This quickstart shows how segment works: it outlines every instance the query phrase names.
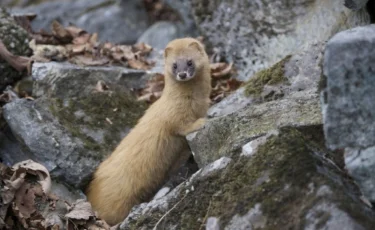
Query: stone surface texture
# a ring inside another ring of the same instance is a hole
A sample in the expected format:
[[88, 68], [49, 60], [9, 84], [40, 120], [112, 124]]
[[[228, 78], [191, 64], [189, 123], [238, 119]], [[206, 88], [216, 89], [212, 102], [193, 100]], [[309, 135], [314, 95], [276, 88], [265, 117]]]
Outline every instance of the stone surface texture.
[[375, 108], [374, 103], [375, 93], [374, 89], [375, 85], [375, 70], [374, 66], [375, 56], [375, 24], [363, 27], [359, 27], [336, 34], [328, 43], [326, 49], [324, 59], [324, 74], [327, 79], [327, 85], [323, 97], [323, 112], [325, 133], [327, 142], [330, 148], [343, 148], [347, 147], [358, 148], [366, 148], [375, 145]]
[[148, 27], [148, 19], [147, 14], [142, 5], [142, 1], [132, 0], [122, 1], [121, 4], [112, 0], [92, 0], [88, 1], [84, 0], [67, 0], [65, 1], [50, 1], [24, 8], [16, 8], [12, 9], [13, 14], [34, 13], [38, 15], [32, 24], [34, 30], [38, 31], [42, 29], [50, 31], [52, 21], [56, 20], [65, 25], [72, 23], [86, 30], [91, 33], [98, 33], [100, 41], [109, 41], [119, 43], [133, 44], [138, 38]]
[[[146, 108], [145, 104], [136, 101], [134, 96], [128, 89], [132, 87], [140, 87], [145, 81], [144, 76], [146, 72], [129, 70], [124, 68], [108, 67], [99, 68], [93, 67], [83, 68], [68, 64], [46, 63], [34, 63], [33, 74], [34, 83], [33, 94], [37, 99], [33, 101], [22, 99], [16, 100], [4, 106], [4, 117], [7, 122], [12, 133], [24, 146], [26, 150], [19, 149], [11, 140], [3, 142], [5, 153], [10, 153], [5, 149], [18, 149], [18, 154], [13, 157], [4, 157], [12, 164], [17, 160], [25, 158], [31, 158], [45, 165], [54, 178], [59, 178], [63, 181], [75, 187], [82, 187], [87, 183], [93, 171], [103, 158], [109, 155], [119, 142], [130, 130]], [[95, 88], [100, 80], [110, 88], [106, 91], [99, 91]]]
[[208, 1], [192, 0], [193, 13], [199, 30], [210, 43], [214, 47], [221, 49], [232, 62], [233, 60], [239, 71], [239, 78], [244, 79], [248, 79], [256, 72], [262, 69], [269, 67], [285, 56], [285, 54], [296, 52], [308, 42], [321, 41], [325, 41], [339, 31], [361, 25], [369, 24], [370, 20], [368, 13], [364, 10], [352, 12], [344, 6], [342, 0], [332, 0], [328, 1], [312, 0], [295, 0], [291, 1], [287, 0], [278, 1], [270, 0], [256, 1], [240, 0]]

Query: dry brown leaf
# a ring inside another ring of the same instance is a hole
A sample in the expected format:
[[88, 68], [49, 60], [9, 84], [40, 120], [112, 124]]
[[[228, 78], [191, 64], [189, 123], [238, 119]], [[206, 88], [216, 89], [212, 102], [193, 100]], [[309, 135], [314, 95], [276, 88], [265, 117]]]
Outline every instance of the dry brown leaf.
[[109, 59], [105, 57], [98, 58], [94, 59], [92, 56], [84, 55], [77, 55], [79, 56], [74, 56], [71, 60], [72, 63], [82, 66], [100, 66], [105, 65], [109, 63]]
[[31, 32], [31, 34], [34, 39], [29, 45], [33, 49], [34, 53], [32, 60], [43, 62], [54, 61], [62, 61], [67, 60], [72, 63], [83, 66], [98, 66], [110, 64], [118, 64], [130, 67], [130, 68], [146, 70], [150, 69], [155, 63], [146, 60], [145, 57], [147, 55], [153, 50], [152, 47], [144, 43], [140, 43], [133, 46], [125, 45], [114, 45], [108, 42], [104, 43], [98, 43], [98, 33], [91, 34], [75, 26], [64, 27], [55, 20], [52, 24], [52, 35], [42, 31], [38, 33]]
[[139, 52], [143, 55], [146, 55], [150, 53], [153, 49], [150, 45], [143, 43], [138, 43], [133, 46], [134, 52]]
[[34, 41], [35, 39], [36, 44], [53, 45], [59, 45], [60, 43], [60, 41], [55, 38], [52, 34], [34, 33], [31, 36]]
[[129, 59], [128, 62], [129, 67], [130, 67], [134, 69], [145, 70], [149, 70], [151, 67], [152, 66], [147, 63], [143, 62], [139, 60], [133, 59]]
[[219, 94], [214, 97], [213, 97], [212, 101], [215, 103], [218, 103], [219, 102], [226, 96], [225, 93], [221, 93]]
[[80, 54], [85, 52], [86, 50], [86, 44], [72, 44], [74, 45], [69, 45], [68, 44], [67, 49], [71, 51], [71, 53], [76, 54]]
[[52, 34], [59, 40], [63, 43], [65, 44], [71, 42], [71, 41], [73, 38], [69, 32], [69, 31], [66, 30], [60, 23], [55, 20], [52, 23]]
[[42, 187], [44, 193], [46, 194], [50, 191], [51, 185], [51, 179], [48, 170], [42, 165], [31, 160], [26, 160], [13, 165], [13, 170], [17, 172], [21, 169], [25, 170], [26, 172], [34, 175], [38, 177], [38, 182]]
[[114, 46], [112, 43], [108, 42], [104, 43], [102, 43], [100, 53], [102, 55], [106, 55], [111, 56], [111, 51]]
[[80, 199], [76, 201], [71, 208], [71, 210], [64, 216], [67, 218], [74, 221], [77, 220], [88, 220], [93, 217], [95, 217], [95, 215], [94, 211], [93, 211], [90, 203], [82, 199]]
[[27, 70], [29, 76], [31, 72], [31, 67], [32, 61], [31, 59], [27, 57], [14, 55], [8, 51], [8, 50], [4, 44], [0, 38], [0, 59], [1, 59], [5, 60], [8, 64], [18, 71], [21, 72]]
[[228, 64], [226, 63], [214, 63], [210, 65], [212, 74], [213, 77], [218, 78], [223, 77], [227, 75], [231, 72], [233, 65], [233, 63]]
[[152, 76], [150, 80], [146, 83], [146, 87], [140, 91], [138, 97], [138, 101], [145, 101], [149, 103], [152, 103], [161, 97], [163, 89], [164, 89], [164, 75], [160, 74], [154, 74], [156, 75]]
[[19, 98], [18, 94], [15, 92], [11, 86], [7, 86], [5, 90], [4, 89], [3, 94], [0, 94], [0, 102], [4, 102], [6, 103], [10, 102]]
[[84, 35], [82, 34], [86, 34], [88, 33], [84, 30], [78, 27], [71, 25], [65, 28], [70, 34], [73, 38], [74, 38]]
[[95, 91], [102, 92], [109, 90], [109, 89], [108, 85], [104, 82], [105, 81], [99, 80], [96, 85], [95, 89], [97, 90]]
[[227, 80], [227, 83], [231, 91], [237, 90], [237, 89], [243, 85], [243, 82], [238, 80], [234, 78], [231, 78]]
[[[1, 174], [0, 179], [0, 183], [5, 185], [1, 189], [0, 193], [2, 197], [0, 207], [0, 228], [4, 227], [7, 229], [19, 229], [15, 226], [23, 226], [24, 229], [45, 229], [45, 219], [38, 211], [38, 207], [47, 207], [43, 210], [48, 212], [48, 205], [50, 202], [49, 198], [45, 194], [42, 185], [35, 183], [34, 176], [28, 177], [30, 174], [36, 176], [36, 178], [44, 178], [46, 169], [42, 169], [43, 167], [30, 161], [26, 161], [15, 164], [15, 167], [10, 168], [0, 164]], [[10, 190], [14, 195], [9, 196]], [[8, 204], [4, 204], [4, 201], [9, 202]]]
[[22, 215], [23, 218], [29, 218], [36, 210], [34, 203], [35, 203], [35, 195], [34, 191], [30, 186], [30, 184], [26, 183], [24, 183], [21, 187], [15, 194], [15, 202], [13, 206], [13, 209], [17, 209]]
[[118, 45], [120, 46], [116, 46], [112, 47], [111, 51], [111, 55], [114, 59], [116, 61], [124, 61], [134, 59], [135, 57], [134, 53], [132, 51], [132, 47], [130, 46], [122, 45]]
[[68, 54], [67, 50], [64, 46], [56, 45], [46, 45], [36, 44], [36, 40], [32, 40], [29, 44], [30, 48], [32, 49], [34, 53], [32, 57], [33, 60], [40, 61], [46, 60], [51, 61], [49, 60], [61, 61], [65, 60], [68, 56]]
[[147, 93], [143, 95], [138, 97], [137, 100], [140, 101], [145, 101], [149, 103], [153, 103], [154, 102], [158, 99], [155, 94], [156, 93]]
[[88, 42], [89, 43], [93, 45], [96, 45], [98, 41], [98, 35], [99, 34], [95, 33], [91, 35]]
[[74, 44], [84, 44], [88, 42], [91, 36], [89, 33], [83, 33], [77, 37], [74, 38], [72, 42]]

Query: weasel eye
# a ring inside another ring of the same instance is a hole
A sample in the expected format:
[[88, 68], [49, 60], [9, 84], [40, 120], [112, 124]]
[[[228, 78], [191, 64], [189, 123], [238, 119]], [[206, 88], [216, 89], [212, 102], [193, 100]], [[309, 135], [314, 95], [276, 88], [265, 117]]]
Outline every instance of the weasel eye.
[[177, 64], [175, 62], [173, 65], [173, 69], [177, 69]]
[[187, 64], [188, 66], [192, 66], [192, 64], [193, 64], [191, 60], [188, 60]]

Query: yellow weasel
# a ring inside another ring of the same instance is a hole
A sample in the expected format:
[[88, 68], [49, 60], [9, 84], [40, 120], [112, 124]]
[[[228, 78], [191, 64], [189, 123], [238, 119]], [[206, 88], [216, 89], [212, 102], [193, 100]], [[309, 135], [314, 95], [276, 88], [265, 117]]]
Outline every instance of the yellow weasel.
[[209, 60], [203, 46], [198, 40], [191, 38], [183, 38], [171, 41], [167, 46], [164, 52], [165, 64], [165, 86], [161, 98], [152, 104], [128, 135], [124, 138], [111, 155], [99, 165], [89, 186], [87, 192], [88, 199], [99, 216], [109, 224], [114, 225], [124, 220], [133, 206], [149, 199], [165, 181], [170, 173], [178, 164], [187, 159], [188, 146], [185, 137], [189, 133], [195, 131], [203, 126], [209, 105], [209, 97], [211, 90], [211, 81]]

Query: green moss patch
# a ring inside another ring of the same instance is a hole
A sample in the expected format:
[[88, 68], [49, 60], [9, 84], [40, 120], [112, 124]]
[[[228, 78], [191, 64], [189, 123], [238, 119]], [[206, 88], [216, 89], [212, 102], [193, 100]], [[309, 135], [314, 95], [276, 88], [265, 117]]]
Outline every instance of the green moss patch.
[[[74, 99], [73, 98], [64, 100], [59, 98], [51, 98], [50, 109], [55, 117], [56, 116], [61, 124], [75, 137], [80, 139], [84, 144], [86, 149], [100, 152], [105, 154], [109, 154], [121, 140], [121, 135], [134, 126], [139, 118], [142, 116], [144, 111], [147, 107], [145, 103], [141, 103], [136, 101], [135, 97], [128, 93], [120, 91], [107, 91], [103, 92], [95, 92], [89, 95]], [[88, 136], [83, 130], [83, 128], [88, 129], [88, 132], [101, 132], [103, 135], [103, 143], [96, 142], [93, 137]]]
[[268, 69], [262, 70], [255, 74], [245, 85], [245, 95], [250, 96], [255, 96], [259, 97], [262, 92], [265, 85], [275, 85], [281, 83], [288, 82], [288, 80], [284, 75], [284, 68], [285, 64], [289, 61], [292, 56], [288, 54], [285, 58]]

